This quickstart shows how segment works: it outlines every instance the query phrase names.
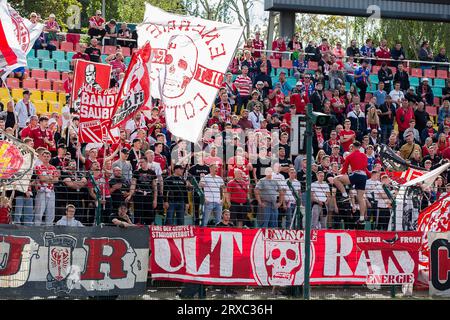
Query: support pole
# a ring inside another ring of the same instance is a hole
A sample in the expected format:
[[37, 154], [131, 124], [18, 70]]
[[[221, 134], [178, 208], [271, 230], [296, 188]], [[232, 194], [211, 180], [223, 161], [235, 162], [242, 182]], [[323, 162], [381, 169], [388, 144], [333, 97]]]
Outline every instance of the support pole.
[[307, 152], [306, 157], [307, 157], [306, 174], [306, 191], [305, 214], [305, 240], [304, 279], [304, 285], [303, 296], [305, 300], [310, 300], [310, 245], [311, 223], [311, 188], [312, 178], [311, 180], [312, 172], [311, 168], [312, 164], [311, 162], [312, 154], [312, 113], [313, 111], [312, 104], [308, 103], [307, 107], [306, 130], [306, 148]]

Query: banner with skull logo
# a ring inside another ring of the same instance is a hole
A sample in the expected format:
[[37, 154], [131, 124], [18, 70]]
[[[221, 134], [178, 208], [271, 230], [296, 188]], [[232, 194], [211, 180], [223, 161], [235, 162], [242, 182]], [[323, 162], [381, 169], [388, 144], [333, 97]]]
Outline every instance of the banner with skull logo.
[[98, 63], [82, 60], [76, 60], [74, 70], [74, 74], [72, 90], [72, 107], [76, 113], [80, 113], [81, 101], [81, 94], [84, 89], [90, 89], [101, 90], [108, 89], [110, 84], [111, 65]]
[[[153, 279], [224, 285], [281, 286], [302, 285], [304, 281], [305, 262], [304, 232], [299, 230], [214, 228], [202, 228], [190, 226], [151, 226], [151, 270]], [[310, 282], [314, 284], [368, 284], [372, 285], [409, 284], [415, 283], [418, 272], [419, 248], [421, 244], [421, 234], [417, 232], [394, 232], [327, 230], [314, 230], [311, 235]]]
[[195, 143], [200, 136], [219, 88], [223, 82], [223, 76], [234, 54], [243, 31], [243, 27], [237, 26], [197, 18], [171, 14], [147, 4], [143, 23], [138, 26], [138, 44], [141, 48], [145, 43], [149, 42], [152, 48], [151, 70], [150, 74], [152, 98], [159, 99], [165, 108], [165, 113], [168, 129], [176, 136]]

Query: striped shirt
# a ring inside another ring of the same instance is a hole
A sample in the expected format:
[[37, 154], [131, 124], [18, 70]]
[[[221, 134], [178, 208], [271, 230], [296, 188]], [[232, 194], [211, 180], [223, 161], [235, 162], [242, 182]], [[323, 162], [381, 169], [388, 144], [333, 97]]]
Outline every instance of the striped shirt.
[[242, 75], [239, 75], [234, 82], [241, 96], [249, 96], [252, 88], [252, 81], [250, 77]]

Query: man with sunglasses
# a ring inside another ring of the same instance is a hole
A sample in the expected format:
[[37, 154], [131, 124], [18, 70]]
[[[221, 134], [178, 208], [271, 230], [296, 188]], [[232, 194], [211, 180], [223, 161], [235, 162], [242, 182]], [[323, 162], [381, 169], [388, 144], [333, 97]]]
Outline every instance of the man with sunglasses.
[[92, 16], [89, 20], [89, 27], [88, 34], [91, 38], [96, 37], [100, 37], [100, 38], [104, 37], [106, 33], [105, 26], [105, 20], [102, 16], [102, 12], [99, 10], [97, 10], [95, 16]]

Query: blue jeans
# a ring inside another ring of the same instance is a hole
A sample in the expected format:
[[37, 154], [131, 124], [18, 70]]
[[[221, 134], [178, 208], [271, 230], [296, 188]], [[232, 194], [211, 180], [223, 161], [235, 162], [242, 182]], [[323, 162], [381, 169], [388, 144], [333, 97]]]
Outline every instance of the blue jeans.
[[222, 205], [221, 203], [213, 202], [206, 202], [204, 206], [204, 210], [202, 218], [202, 226], [207, 226], [210, 219], [211, 214], [214, 210], [214, 215], [215, 223], [216, 223], [220, 222], [221, 218], [222, 210]]
[[167, 211], [166, 221], [165, 225], [174, 225], [174, 221], [176, 225], [184, 225], [185, 205], [185, 203], [170, 203], [169, 207]]
[[278, 226], [278, 209], [275, 203], [264, 202], [265, 206], [264, 207], [260, 207], [260, 214], [258, 220], [258, 227], [263, 228], [277, 228]]
[[[291, 203], [287, 205], [286, 212], [286, 229], [290, 229], [291, 224], [296, 207], [296, 203]], [[295, 228], [295, 226], [292, 227]]]
[[387, 144], [388, 142], [389, 137], [393, 129], [393, 125], [391, 124], [381, 124], [381, 131], [382, 143]]
[[[33, 198], [29, 197], [29, 198], [22, 196], [18, 196], [14, 199], [16, 200], [15, 207], [15, 209], [13, 219], [14, 224], [19, 224], [23, 222], [24, 225], [32, 225], [34, 217], [33, 212]], [[23, 215], [23, 220], [22, 218]]]

